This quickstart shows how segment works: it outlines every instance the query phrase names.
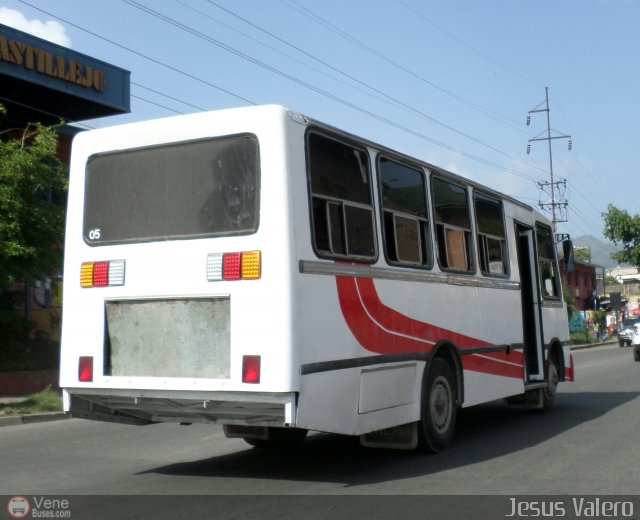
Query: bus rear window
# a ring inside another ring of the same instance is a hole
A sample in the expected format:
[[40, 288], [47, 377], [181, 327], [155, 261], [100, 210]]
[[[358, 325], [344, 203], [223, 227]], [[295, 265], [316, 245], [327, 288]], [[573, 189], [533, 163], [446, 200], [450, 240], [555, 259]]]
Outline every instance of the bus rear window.
[[260, 177], [258, 140], [253, 136], [244, 135], [222, 138], [201, 140], [122, 151], [92, 156], [87, 163], [86, 176], [83, 235], [86, 242], [92, 245], [248, 234], [257, 231], [259, 215], [259, 187]]

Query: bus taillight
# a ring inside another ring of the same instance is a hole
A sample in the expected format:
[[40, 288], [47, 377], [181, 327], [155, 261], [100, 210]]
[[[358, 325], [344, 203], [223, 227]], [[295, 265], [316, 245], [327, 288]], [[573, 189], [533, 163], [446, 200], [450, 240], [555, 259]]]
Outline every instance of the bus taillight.
[[78, 371], [78, 378], [80, 382], [93, 382], [93, 357], [89, 356], [82, 356], [79, 358]]
[[223, 253], [212, 253], [207, 256], [207, 263], [206, 272], [208, 281], [259, 279], [261, 276], [261, 251], [245, 251], [247, 252]]
[[80, 286], [84, 288], [114, 286], [120, 286], [124, 285], [125, 273], [125, 260], [112, 260], [108, 261], [83, 262], [81, 266], [80, 281]]
[[222, 275], [223, 279], [228, 280], [236, 280], [241, 279], [242, 275], [242, 270], [241, 253], [227, 253], [223, 255]]
[[260, 355], [244, 355], [242, 362], [242, 383], [251, 383], [255, 384], [260, 383]]

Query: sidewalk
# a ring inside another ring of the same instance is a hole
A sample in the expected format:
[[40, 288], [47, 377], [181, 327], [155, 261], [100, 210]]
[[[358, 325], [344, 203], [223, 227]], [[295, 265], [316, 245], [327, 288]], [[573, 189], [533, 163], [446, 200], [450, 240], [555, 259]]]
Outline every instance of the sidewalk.
[[616, 338], [609, 338], [603, 342], [597, 343], [590, 343], [574, 345], [570, 346], [570, 350], [578, 350], [598, 347], [608, 345], [617, 345], [618, 342]]
[[[0, 427], [7, 426], [12, 426], [22, 424], [27, 424], [65, 419], [70, 417], [60, 410], [55, 412], [46, 412], [20, 415], [0, 416]], [[27, 397], [0, 397], [0, 405], [19, 403], [25, 400]]]

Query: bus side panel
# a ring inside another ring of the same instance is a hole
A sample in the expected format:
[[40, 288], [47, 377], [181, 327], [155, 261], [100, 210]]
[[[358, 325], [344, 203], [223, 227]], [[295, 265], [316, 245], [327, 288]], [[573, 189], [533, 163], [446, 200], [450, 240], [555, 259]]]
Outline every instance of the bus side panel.
[[[367, 379], [371, 372], [360, 368], [346, 369], [338, 371], [306, 375], [302, 377], [297, 423], [299, 427], [320, 431], [352, 435], [358, 435], [420, 420], [420, 385], [416, 383], [421, 380], [424, 363], [411, 363], [400, 366], [388, 365], [378, 370], [390, 373], [397, 371], [397, 377], [404, 375], [409, 371], [413, 374], [411, 380], [404, 380], [404, 387], [400, 401], [397, 391], [378, 381], [370, 386], [365, 398], [362, 393], [367, 386]], [[365, 406], [365, 402], [375, 402], [374, 409]], [[389, 380], [397, 379], [393, 375]]]
[[475, 370], [464, 370], [464, 384], [465, 398], [462, 407], [467, 407], [521, 394], [525, 391], [523, 381], [515, 378], [491, 375]]
[[301, 376], [297, 423], [299, 427], [336, 433], [357, 435], [418, 420], [420, 413], [420, 403], [419, 394], [424, 362], [410, 361], [367, 366], [356, 366], [365, 358], [376, 353], [365, 350], [347, 326], [338, 298], [335, 276], [302, 274], [299, 278], [299, 301], [305, 304], [297, 306], [296, 344], [300, 347]]
[[[341, 288], [340, 276], [303, 274], [300, 281], [302, 300], [311, 304], [299, 307], [299, 342], [302, 346], [302, 370], [299, 416], [300, 424], [310, 428], [341, 433], [362, 433], [419, 420], [422, 376], [425, 364], [415, 359], [443, 341], [449, 342], [460, 350], [464, 371], [464, 405], [476, 404], [519, 394], [524, 391], [522, 351], [517, 349], [499, 352], [473, 353], [474, 349], [521, 342], [520, 316], [512, 315], [520, 294], [515, 290], [501, 291], [503, 298], [496, 298], [495, 289], [391, 280], [360, 278], [352, 284], [364, 291], [350, 300]], [[499, 327], [491, 326], [488, 313], [505, 316], [504, 323]], [[469, 312], [471, 319], [460, 319], [459, 304], [462, 300], [473, 312]], [[384, 356], [409, 355], [406, 363], [386, 361]], [[372, 366], [352, 368], [362, 358], [367, 362], [372, 359]]]

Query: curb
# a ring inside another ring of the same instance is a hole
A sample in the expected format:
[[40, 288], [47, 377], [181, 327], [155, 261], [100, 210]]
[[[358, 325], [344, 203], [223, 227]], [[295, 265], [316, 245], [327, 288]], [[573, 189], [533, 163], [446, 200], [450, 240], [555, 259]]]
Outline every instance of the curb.
[[595, 348], [607, 345], [615, 345], [617, 341], [607, 341], [603, 342], [597, 343], [583, 344], [569, 346], [571, 351], [578, 350], [582, 350], [586, 349]]
[[7, 426], [12, 426], [24, 424], [31, 424], [35, 423], [55, 421], [69, 418], [70, 417], [63, 412], [50, 412], [44, 413], [0, 417], [0, 427]]

